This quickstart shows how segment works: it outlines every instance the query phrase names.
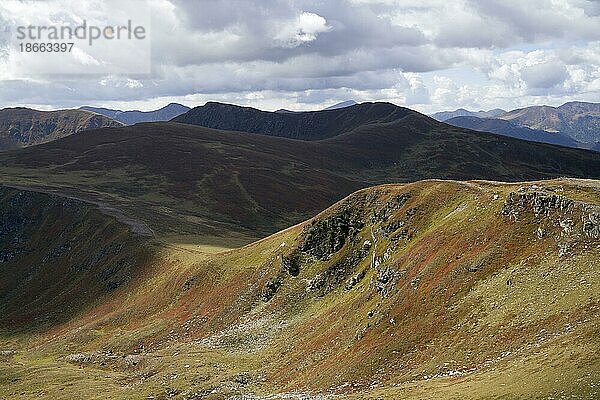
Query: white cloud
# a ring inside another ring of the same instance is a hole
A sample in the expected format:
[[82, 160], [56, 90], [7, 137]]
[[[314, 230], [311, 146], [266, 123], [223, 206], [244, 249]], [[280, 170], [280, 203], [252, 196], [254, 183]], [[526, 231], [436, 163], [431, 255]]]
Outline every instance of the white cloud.
[[[600, 98], [600, 11], [598, 2], [583, 0], [455, 0], [266, 0], [259, 2], [240, 0], [152, 0], [152, 75], [66, 76], [42, 79], [35, 77], [21, 79], [2, 52], [2, 37], [0, 33], [0, 105], [35, 104], [58, 107], [79, 105], [83, 103], [158, 106], [168, 99], [197, 103], [212, 99], [252, 104], [269, 108], [311, 108], [345, 99], [390, 101], [428, 111], [465, 106], [473, 108], [501, 107], [511, 108], [529, 103], [548, 102], [554, 104], [574, 99], [592, 100]], [[101, 20], [105, 17], [96, 2], [50, 0], [69, 12], [33, 13], [20, 2], [14, 7], [23, 8], [22, 19], [61, 20], [85, 17]], [[0, 6], [0, 22], [8, 17], [2, 2]], [[135, 53], [124, 53], [117, 56], [135, 59]], [[78, 62], [93, 60], [80, 55]]]
[[281, 43], [282, 47], [296, 47], [306, 43], [314, 42], [319, 34], [330, 31], [332, 27], [327, 25], [327, 20], [321, 16], [310, 12], [302, 12], [294, 21], [290, 22], [291, 21], [282, 22], [274, 38], [276, 42]]
[[524, 67], [521, 71], [522, 78], [530, 89], [548, 89], [553, 88], [564, 83], [568, 76], [566, 66], [560, 62], [555, 60]]

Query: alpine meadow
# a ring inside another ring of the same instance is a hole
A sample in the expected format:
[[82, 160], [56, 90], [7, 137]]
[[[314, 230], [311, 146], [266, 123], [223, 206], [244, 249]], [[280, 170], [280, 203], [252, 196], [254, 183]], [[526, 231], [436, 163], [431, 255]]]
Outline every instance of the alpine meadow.
[[600, 3], [593, 0], [474, 1], [410, 0], [137, 0], [133, 1], [9, 0], [0, 3], [0, 258], [0, 399], [229, 399], [233, 400], [418, 399], [600, 399], [600, 38]]

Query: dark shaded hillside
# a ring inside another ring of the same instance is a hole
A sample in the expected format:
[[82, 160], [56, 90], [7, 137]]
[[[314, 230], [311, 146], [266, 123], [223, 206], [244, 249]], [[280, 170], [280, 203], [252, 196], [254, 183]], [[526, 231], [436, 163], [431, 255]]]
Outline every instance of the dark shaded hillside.
[[98, 211], [97, 207], [72, 199], [0, 187], [0, 269], [2, 276], [0, 283], [0, 307], [2, 311], [0, 321], [0, 332], [10, 331], [14, 333], [23, 328], [31, 329], [67, 320], [91, 305], [114, 293], [119, 288], [132, 282], [141, 271], [142, 260], [150, 256], [150, 252], [141, 248], [142, 238], [132, 234], [127, 226]]
[[600, 173], [600, 154], [582, 150], [562, 148], [546, 144], [529, 142], [482, 132], [476, 132], [446, 125], [414, 113], [392, 124], [370, 125], [322, 142], [331, 146], [332, 156], [351, 160], [346, 168], [353, 169], [354, 176], [360, 176], [377, 183], [395, 181], [407, 182], [422, 179], [436, 178], [451, 179], [482, 179], [510, 181], [536, 179], [536, 177], [567, 176], [598, 177]]
[[87, 130], [109, 127], [117, 127], [123, 125], [107, 117], [82, 110], [41, 111], [25, 108], [7, 108], [0, 111], [0, 150], [12, 149], [30, 146], [48, 142]]
[[500, 119], [469, 117], [457, 117], [444, 121], [448, 124], [455, 126], [473, 130], [493, 133], [529, 141], [552, 144], [574, 148], [586, 148], [591, 147], [577, 141], [566, 135], [559, 133], [552, 133], [541, 130], [536, 130], [514, 124], [510, 121]]
[[117, 206], [149, 224], [159, 235], [186, 234], [218, 235], [235, 232], [256, 237], [271, 233], [298, 222], [359, 188], [379, 183], [406, 182], [429, 178], [502, 180], [515, 181], [565, 176], [600, 178], [600, 153], [563, 148], [455, 128], [407, 110], [399, 110], [406, 113], [405, 117], [389, 124], [371, 124], [324, 141], [301, 141], [245, 133], [221, 131], [175, 123], [157, 123], [99, 130], [44, 145], [35, 149], [27, 149], [0, 156], [0, 180], [5, 183], [55, 188], [60, 192], [75, 194]]
[[[11, 166], [10, 172], [2, 171], [3, 182], [18, 182], [14, 168], [37, 175], [42, 186], [68, 187], [72, 195], [82, 190], [85, 196], [124, 208], [145, 221], [149, 221], [159, 233], [199, 233], [214, 235], [232, 231], [261, 236], [302, 220], [311, 212], [318, 211], [365, 184], [341, 176], [325, 167], [327, 154], [318, 150], [318, 146], [294, 141], [264, 136], [218, 131], [174, 123], [155, 123], [97, 131], [93, 135], [65, 141], [59, 146], [49, 146], [40, 151], [21, 151], [8, 154], [0, 161], [2, 165]], [[62, 180], [70, 181], [66, 186]]]
[[304, 140], [318, 140], [333, 137], [343, 133], [351, 131], [363, 125], [393, 122], [409, 114], [419, 114], [414, 111], [387, 103], [364, 103], [339, 109], [310, 112], [293, 113], [271, 112], [262, 111], [253, 108], [210, 102], [203, 106], [197, 107], [171, 121], [217, 129], [239, 131]]

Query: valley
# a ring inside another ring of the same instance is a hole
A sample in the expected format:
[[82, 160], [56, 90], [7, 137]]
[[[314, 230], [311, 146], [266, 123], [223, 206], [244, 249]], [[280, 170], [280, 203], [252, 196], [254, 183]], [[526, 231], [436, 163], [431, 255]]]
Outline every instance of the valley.
[[[317, 121], [325, 121], [324, 126], [310, 125], [317, 131], [328, 129], [328, 118], [348, 120], [345, 131], [323, 140], [301, 140], [244, 132], [225, 131], [178, 123], [155, 123], [96, 130], [20, 151], [0, 153], [0, 183], [65, 195], [111, 206], [144, 223], [158, 237], [187, 246], [206, 241], [217, 243], [233, 240], [236, 245], [246, 244], [301, 222], [358, 189], [385, 183], [402, 183], [431, 178], [458, 179], [488, 179], [510, 181], [572, 177], [600, 178], [600, 153], [534, 143], [452, 127], [410, 110], [388, 104], [375, 103], [309, 114]], [[224, 113], [213, 118], [237, 121], [236, 107], [223, 105]], [[281, 114], [260, 112], [261, 123], [270, 126]], [[242, 109], [243, 113], [259, 111]]]

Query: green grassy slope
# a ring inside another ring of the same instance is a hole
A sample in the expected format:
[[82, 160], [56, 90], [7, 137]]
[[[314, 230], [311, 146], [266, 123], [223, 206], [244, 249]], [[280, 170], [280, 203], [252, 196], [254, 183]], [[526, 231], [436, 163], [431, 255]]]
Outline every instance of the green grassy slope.
[[[596, 349], [600, 340], [600, 282], [597, 271], [600, 260], [600, 182], [565, 179], [517, 184], [485, 182], [424, 181], [411, 184], [379, 186], [357, 192], [307, 222], [240, 249], [214, 255], [167, 246], [143, 239], [152, 251], [151, 262], [146, 263], [144, 279], [130, 279], [112, 295], [43, 330], [29, 333], [4, 330], [0, 336], [0, 395], [33, 398], [42, 394], [55, 398], [243, 398], [317, 398], [336, 394], [344, 398], [499, 398], [598, 397], [600, 362]], [[71, 286], [72, 293], [87, 291], [86, 286]]]

